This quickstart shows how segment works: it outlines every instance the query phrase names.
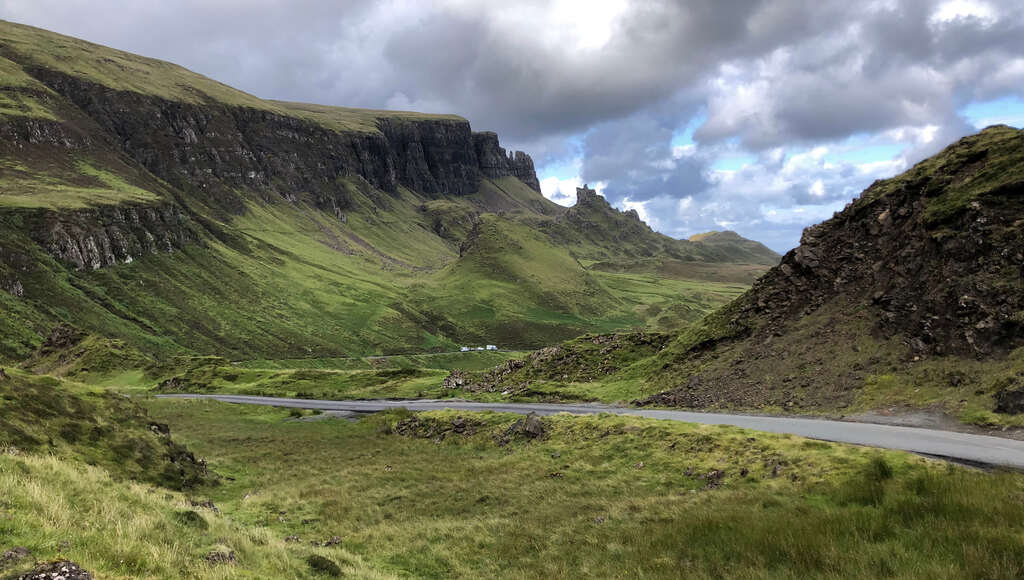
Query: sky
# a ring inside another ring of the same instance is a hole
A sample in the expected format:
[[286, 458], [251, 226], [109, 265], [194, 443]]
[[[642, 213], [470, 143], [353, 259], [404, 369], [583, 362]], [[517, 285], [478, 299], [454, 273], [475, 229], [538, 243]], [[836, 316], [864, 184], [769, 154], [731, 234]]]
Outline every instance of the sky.
[[802, 229], [832, 216], [874, 180], [894, 176], [957, 139], [994, 123], [1024, 126], [1024, 4], [1018, 0], [618, 0], [490, 1], [468, 0], [192, 0], [129, 2], [118, 0], [2, 0], [0, 18], [30, 24], [181, 65], [261, 97], [335, 105], [461, 114], [478, 130], [497, 131], [505, 148], [523, 149], [534, 157], [545, 196], [566, 206], [575, 202], [575, 188], [587, 182], [618, 208], [635, 210], [658, 231], [679, 238], [710, 230], [731, 229], [781, 252], [797, 246]]

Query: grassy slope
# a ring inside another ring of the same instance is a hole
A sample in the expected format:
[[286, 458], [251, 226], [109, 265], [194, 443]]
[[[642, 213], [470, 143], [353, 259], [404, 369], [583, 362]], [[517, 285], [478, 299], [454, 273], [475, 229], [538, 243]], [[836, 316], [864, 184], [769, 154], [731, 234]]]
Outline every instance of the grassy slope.
[[690, 237], [688, 241], [697, 242], [720, 250], [738, 261], [752, 258], [758, 264], [777, 265], [780, 256], [759, 242], [743, 238], [735, 232], [727, 230], [728, 231], [713, 231], [695, 235]]
[[[239, 523], [206, 509], [192, 507], [188, 496], [134, 483], [112, 480], [105, 470], [42, 455], [0, 453], [0, 512], [4, 519], [4, 547], [25, 546], [34, 557], [1, 572], [14, 575], [31, 570], [31, 560], [70, 559], [101, 578], [271, 578], [316, 578], [305, 561], [311, 554], [327, 558], [339, 564], [344, 573], [361, 578], [387, 578], [392, 576], [375, 572], [344, 547], [319, 548], [304, 544], [287, 543], [266, 527]], [[233, 551], [237, 564], [208, 564], [208, 553]]]
[[[559, 360], [561, 366], [529, 365], [508, 377], [507, 386], [516, 397], [623, 402], [647, 397], [679, 385], [681, 406], [766, 412], [855, 414], [876, 411], [889, 415], [918, 410], [946, 414], [966, 423], [995, 427], [1023, 427], [1024, 416], [994, 413], [996, 395], [1003, 389], [1019, 388], [1024, 350], [1019, 348], [1001, 356], [982, 359], [960, 356], [919, 356], [907, 346], [907, 336], [881, 337], [869, 292], [867, 302], [860, 296], [840, 296], [831, 298], [811, 313], [803, 312], [787, 324], [784, 334], [747, 336], [762, 323], [755, 314], [740, 317], [740, 309], [752, 303], [747, 295], [680, 331], [664, 350], [657, 353], [643, 352], [616, 361], [607, 376], [575, 378], [580, 368], [600, 365], [605, 354], [585, 347], [587, 341], [571, 341], [560, 346], [571, 354]], [[949, 228], [950, 220], [978, 200], [1004, 207], [994, 197], [1020, 183], [1021, 133], [1017, 130], [996, 126], [953, 146], [902, 175], [873, 185], [853, 206], [854, 211], [883, 199], [890, 192], [898, 192], [932, 180], [922, 198], [924, 225], [935, 240], [955, 235]], [[651, 260], [623, 267], [609, 261], [590, 265], [591, 270], [642, 273], [663, 270], [663, 262]], [[1004, 232], [985, 241], [998, 245], [1020, 235], [1020, 221], [1009, 220]], [[1008, 280], [1000, 281], [1008, 299], [1020, 295], [1020, 281], [1011, 270]], [[967, 273], [981, 286], [992, 283], [981, 266]], [[725, 279], [742, 273], [715, 267]], [[525, 382], [531, 383], [525, 393], [515, 387]], [[677, 262], [680, 267], [691, 268], [692, 264]], [[694, 394], [687, 401], [686, 390]]]
[[[0, 299], [9, 315], [1, 321], [5, 354], [19, 359], [27, 356], [57, 321], [68, 321], [102, 335], [121, 338], [144, 351], [166, 356], [187, 351], [221, 354], [235, 359], [362, 355], [456, 349], [460, 342], [535, 347], [585, 331], [633, 327], [673, 312], [677, 303], [689, 313], [678, 320], [691, 319], [736, 293], [736, 285], [665, 280], [659, 276], [587, 272], [561, 250], [547, 244], [526, 227], [506, 219], [492, 218], [501, 228], [487, 254], [458, 261], [456, 251], [419, 221], [416, 199], [395, 201], [391, 210], [350, 215], [347, 225], [310, 209], [287, 204], [255, 206], [232, 226], [250, 240], [228, 245], [213, 239], [175, 254], [148, 256], [133, 264], [87, 273], [69, 272], [16, 230], [17, 214], [2, 218], [13, 225], [1, 229], [6, 246], [32, 257], [33, 269], [15, 274], [26, 287], [26, 300], [0, 293]], [[421, 268], [439, 268], [447, 261], [453, 265], [433, 272]], [[522, 246], [522, 252], [506, 252], [514, 246]]]
[[490, 369], [507, 360], [527, 355], [525, 351], [470, 351], [414, 355], [374, 356], [355, 358], [318, 358], [296, 359], [253, 360], [234, 363], [237, 367], [252, 369], [313, 369], [346, 370], [429, 369], [449, 370], [453, 369], [480, 370]]
[[[0, 85], [41, 90], [41, 84], [26, 78], [22, 68], [43, 68], [64, 73], [117, 90], [134, 92], [174, 101], [199, 104], [213, 102], [270, 111], [278, 114], [308, 119], [335, 130], [378, 132], [375, 124], [376, 118], [425, 119], [441, 119], [464, 120], [456, 115], [431, 115], [422, 113], [335, 107], [264, 100], [174, 64], [118, 50], [36, 28], [0, 20], [0, 36], [5, 44], [0, 55], [10, 60], [0, 59]], [[30, 108], [36, 116], [54, 116], [45, 110], [45, 100], [25, 96], [20, 106]], [[0, 99], [0, 112], [12, 105]]]
[[630, 267], [638, 261], [649, 261], [653, 259], [695, 262], [741, 264], [761, 266], [763, 271], [778, 263], [780, 256], [760, 244], [736, 235], [710, 238], [707, 242], [675, 239], [653, 231], [635, 212], [623, 212], [612, 207], [604, 198], [592, 190], [579, 190], [577, 204], [565, 211], [563, 218], [552, 222], [547, 229], [553, 239], [567, 247], [576, 258], [590, 262], [603, 262]]
[[6, 378], [0, 378], [0, 448], [7, 447], [20, 451], [44, 453], [105, 468], [117, 479], [134, 479], [177, 489], [189, 489], [207, 480], [203, 469], [186, 450], [168, 437], [154, 433], [150, 428], [151, 421], [137, 405], [118, 395], [49, 377], [28, 375], [11, 370]]
[[[580, 328], [604, 314], [618, 309], [618, 302], [565, 251], [551, 245], [543, 235], [518, 222], [495, 215], [486, 215], [481, 217], [461, 258], [439, 275], [423, 293], [431, 296], [431, 307], [443, 312], [450, 312], [470, 328], [475, 342], [487, 341], [486, 331], [501, 323], [509, 334], [517, 332], [532, 342], [541, 343], [578, 333]], [[506, 340], [505, 344], [522, 344], [522, 339]]]
[[35, 118], [51, 120], [57, 119], [57, 114], [51, 107], [47, 105], [45, 97], [51, 94], [48, 88], [37, 80], [24, 72], [18, 64], [5, 58], [0, 57], [0, 115]]
[[[983, 473], [934, 463], [913, 456], [739, 430], [614, 417], [554, 417], [544, 419], [548, 434], [539, 441], [515, 440], [502, 447], [495, 440], [516, 417], [497, 414], [463, 414], [473, 436], [452, 432], [456, 413], [429, 413], [411, 422], [401, 413], [351, 423], [333, 420], [308, 422], [290, 420], [287, 411], [202, 402], [152, 401], [149, 412], [174, 426], [222, 474], [234, 477], [210, 495], [232, 521], [268, 528], [275, 538], [295, 534], [303, 539], [342, 535], [344, 548], [379, 571], [421, 577], [521, 577], [622, 576], [757, 577], [1015, 577], [1021, 572], [1021, 475]], [[720, 487], [709, 486], [708, 473], [725, 471]]]
[[[678, 283], [679, 276], [608, 271], [588, 272], [574, 258], [578, 249], [552, 238], [552, 223], [566, 212], [513, 177], [482, 181], [479, 193], [458, 199], [426, 200], [404, 189], [390, 195], [355, 181], [346, 185], [352, 202], [345, 221], [302, 205], [250, 200], [246, 214], [223, 223], [198, 203], [131, 163], [101, 136], [94, 135], [88, 147], [70, 150], [37, 145], [6, 151], [0, 158], [0, 246], [21, 256], [22, 266], [0, 266], [0, 284], [18, 280], [25, 288], [24, 300], [0, 291], [0, 305], [8, 315], [0, 319], [0, 361], [26, 358], [57, 322], [69, 322], [101, 336], [119, 339], [146, 353], [164, 358], [185, 353], [219, 354], [233, 359], [355, 356], [454, 350], [460, 343], [490, 343], [508, 347], [537, 347], [584, 332], [645, 326], [668, 328], [685, 324], [735, 293], [734, 284], [703, 284], [704, 275], [695, 271]], [[0, 92], [24, 101], [9, 118], [59, 119], [84, 135], [97, 130], [91, 119], [27, 74], [38, 69], [56, 70], [116, 89], [191, 103], [215, 102], [309, 117], [335, 130], [371, 131], [378, 116], [457, 119], [413, 113], [371, 111], [263, 101], [174, 65], [20, 25], [0, 22], [5, 47], [0, 55]], [[73, 272], [46, 256], [25, 233], [46, 209], [63, 211], [116, 204], [172, 200], [187, 206], [207, 228], [203, 243], [171, 255], [144, 256], [132, 264], [93, 272]], [[459, 248], [479, 215], [493, 227], [474, 251], [459, 260]]]

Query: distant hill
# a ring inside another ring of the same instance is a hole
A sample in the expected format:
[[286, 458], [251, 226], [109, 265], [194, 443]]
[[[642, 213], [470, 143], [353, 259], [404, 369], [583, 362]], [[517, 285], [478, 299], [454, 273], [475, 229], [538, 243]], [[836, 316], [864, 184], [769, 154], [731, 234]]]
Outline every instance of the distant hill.
[[553, 238], [565, 244], [581, 259], [612, 261], [620, 259], [631, 260], [654, 257], [690, 261], [730, 263], [749, 263], [769, 266], [777, 264], [780, 256], [762, 245], [743, 238], [731, 232], [732, 237], [718, 237], [707, 240], [680, 240], [655, 232], [641, 220], [636, 210], [621, 211], [614, 208], [594, 190], [585, 186], [577, 189], [577, 201], [550, 229]]
[[69, 324], [93, 336], [119, 341], [147, 356], [212, 353], [234, 359], [339, 356], [456, 350], [463, 342], [534, 348], [589, 331], [682, 327], [741, 292], [770, 263], [757, 253], [674, 240], [651, 231], [634, 214], [618, 212], [595, 196], [568, 210], [542, 197], [531, 157], [524, 152], [506, 152], [493, 132], [477, 132], [460, 116], [359, 109], [263, 100], [175, 65], [21, 25], [0, 21], [0, 289], [0, 359], [21, 360], [33, 353], [57, 324]]
[[727, 230], [725, 231], [713, 231], [690, 236], [689, 241], [702, 244], [720, 249], [728, 255], [737, 259], [746, 259], [762, 264], [777, 265], [782, 256], [758, 242], [744, 238], [734, 231]]

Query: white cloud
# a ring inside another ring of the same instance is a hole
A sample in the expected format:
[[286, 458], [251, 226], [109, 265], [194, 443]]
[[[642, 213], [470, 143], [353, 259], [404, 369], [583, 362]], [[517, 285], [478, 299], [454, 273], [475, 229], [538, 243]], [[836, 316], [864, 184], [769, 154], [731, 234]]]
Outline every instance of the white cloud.
[[635, 202], [626, 198], [621, 202], [622, 208], [620, 209], [629, 210], [636, 210], [641, 220], [645, 222], [653, 228], [657, 225], [654, 220], [653, 216], [648, 213], [647, 206], [648, 202]]
[[695, 155], [697, 151], [697, 148], [695, 144], [685, 144], [687, 145], [672, 146], [672, 158], [677, 160], [686, 157], [691, 157]]
[[995, 8], [988, 3], [978, 0], [948, 0], [940, 4], [931, 15], [928, 22], [934, 26], [945, 24], [960, 19], [975, 19], [985, 26], [990, 26], [999, 20]]
[[824, 182], [820, 179], [816, 179], [811, 185], [808, 189], [809, 193], [814, 196], [819, 198], [825, 196], [825, 191]]
[[543, 195], [550, 200], [560, 205], [568, 207], [576, 204], [576, 189], [586, 185], [597, 192], [599, 195], [603, 195], [607, 184], [603, 182], [597, 182], [593, 184], [585, 184], [579, 176], [563, 179], [552, 176], [540, 180], [541, 190]]

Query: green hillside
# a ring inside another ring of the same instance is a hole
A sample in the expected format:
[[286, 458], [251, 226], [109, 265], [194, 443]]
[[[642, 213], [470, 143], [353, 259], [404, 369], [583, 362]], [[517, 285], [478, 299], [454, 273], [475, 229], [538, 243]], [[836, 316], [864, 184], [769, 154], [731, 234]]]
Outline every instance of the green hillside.
[[496, 344], [510, 348], [534, 348], [586, 332], [645, 327], [678, 329], [730, 298], [751, 281], [696, 267], [685, 273], [618, 271], [607, 265], [626, 263], [639, 255], [651, 260], [674, 259], [726, 270], [763, 271], [755, 254], [730, 256], [706, 246], [659, 236], [637, 220], [625, 234], [620, 226], [629, 218], [606, 204], [584, 209], [558, 207], [513, 174], [526, 168], [500, 166], [505, 154], [486, 134], [478, 138], [461, 117], [264, 101], [174, 65], [12, 23], [0, 23], [0, 70], [4, 84], [0, 131], [9, 137], [0, 145], [0, 278], [0, 303], [6, 315], [0, 321], [0, 360], [27, 358], [58, 323], [68, 323], [93, 335], [117, 340], [158, 359], [187, 354], [216, 354], [235, 360], [338, 357], [454, 351], [464, 344]]
[[569, 209], [544, 198], [530, 156], [502, 149], [494, 132], [475, 132], [463, 117], [265, 101], [174, 65], [17, 24], [0, 22], [0, 578], [71, 578], [79, 567], [96, 578], [1019, 578], [1023, 569], [1024, 477], [907, 453], [734, 428], [606, 414], [527, 416], [490, 412], [323, 412], [150, 396], [156, 393], [223, 393], [315, 399], [444, 399], [570, 401], [889, 419], [903, 411], [1002, 429], [1024, 427], [1024, 195], [1024, 131], [998, 126], [963, 140], [899, 177], [876, 183], [842, 213], [806, 231], [800, 247], [783, 257], [733, 232], [712, 232], [681, 241], [653, 232], [634, 211], [621, 212], [586, 186]]

